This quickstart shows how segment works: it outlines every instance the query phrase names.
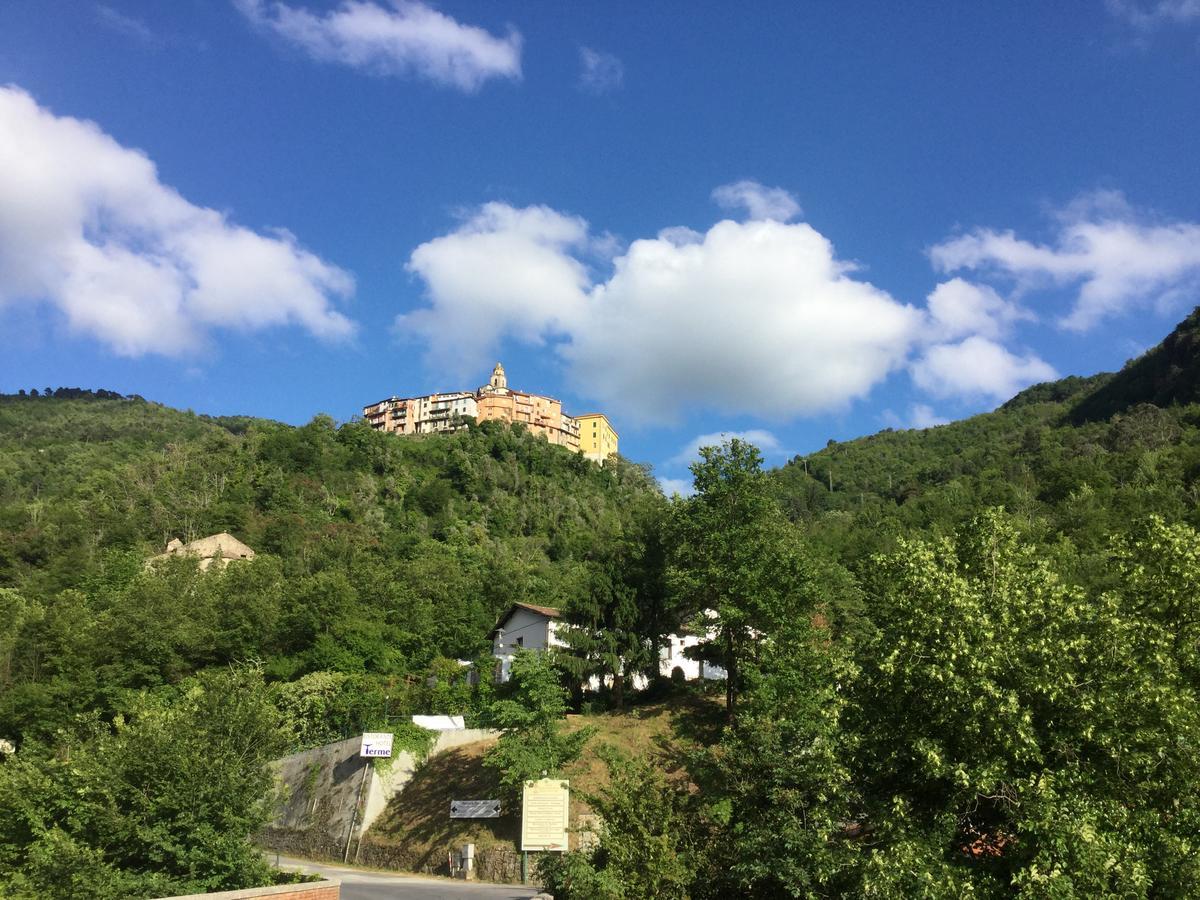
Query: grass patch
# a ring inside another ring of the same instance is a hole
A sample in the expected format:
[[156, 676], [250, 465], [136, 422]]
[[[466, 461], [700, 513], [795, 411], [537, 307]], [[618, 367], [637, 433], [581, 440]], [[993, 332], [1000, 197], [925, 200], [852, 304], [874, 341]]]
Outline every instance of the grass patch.
[[[414, 776], [371, 829], [372, 842], [400, 847], [418, 870], [443, 864], [448, 850], [473, 842], [479, 850], [491, 847], [519, 848], [520, 811], [505, 809], [499, 819], [461, 820], [449, 818], [451, 800], [486, 799], [500, 796], [496, 774], [482, 765], [484, 753], [495, 741], [484, 741], [436, 754], [419, 767]], [[672, 777], [687, 777], [682, 764], [685, 749], [713, 740], [721, 725], [723, 708], [717, 699], [685, 694], [670, 701], [632, 707], [624, 712], [567, 716], [567, 726], [571, 731], [590, 725], [598, 729], [579, 759], [564, 770], [572, 788], [571, 813], [572, 827], [591, 812], [581, 795], [598, 790], [608, 782], [607, 768], [595, 752], [603, 744], [611, 745], [628, 754], [651, 762]]]

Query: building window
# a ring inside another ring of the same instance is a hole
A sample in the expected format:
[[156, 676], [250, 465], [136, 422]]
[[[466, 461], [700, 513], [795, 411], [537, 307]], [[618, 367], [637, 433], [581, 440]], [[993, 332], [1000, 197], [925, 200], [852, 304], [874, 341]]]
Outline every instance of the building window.
[[516, 641], [516, 645], [519, 649], [523, 647], [523, 637], [517, 637]]

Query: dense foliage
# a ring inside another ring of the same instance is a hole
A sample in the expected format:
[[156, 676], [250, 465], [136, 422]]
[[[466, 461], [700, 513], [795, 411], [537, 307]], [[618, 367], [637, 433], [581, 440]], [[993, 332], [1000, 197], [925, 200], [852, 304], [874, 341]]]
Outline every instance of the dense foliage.
[[488, 725], [502, 732], [500, 739], [487, 752], [483, 764], [496, 770], [506, 805], [518, 809], [524, 783], [544, 777], [560, 777], [563, 766], [577, 759], [592, 734], [591, 728], [567, 731], [562, 721], [567, 709], [568, 692], [562, 684], [561, 674], [549, 654], [520, 650], [512, 660], [510, 677], [486, 712], [485, 720]]
[[[589, 799], [603, 817], [596, 846], [546, 865], [558, 896], [571, 897], [1190, 897], [1200, 889], [1200, 397], [1200, 319], [1194, 314], [1162, 346], [1118, 373], [1033, 386], [995, 412], [924, 431], [891, 431], [828, 448], [766, 473], [755, 449], [735, 440], [701, 452], [692, 499], [665, 501], [644, 470], [621, 461], [602, 467], [499, 424], [414, 441], [319, 417], [300, 429], [251, 419], [206, 419], [131, 399], [77, 393], [0, 399], [0, 733], [21, 747], [0, 769], [0, 890], [22, 897], [73, 883], [102, 896], [179, 884], [217, 886], [259, 878], [241, 854], [266, 793], [253, 768], [241, 780], [194, 758], [209, 720], [243, 709], [263, 738], [245, 753], [317, 743], [416, 712], [462, 712], [506, 730], [489, 759], [512, 797], [524, 779], [560, 769], [588, 738], [559, 721], [592, 675], [618, 709], [639, 672], [653, 674], [663, 636], [685, 627], [702, 639], [696, 653], [728, 670], [725, 704], [668, 768], [609, 756], [609, 785]], [[465, 659], [487, 672], [490, 626], [514, 600], [563, 608], [565, 646], [550, 657], [518, 654], [508, 687], [466, 677]], [[228, 530], [259, 551], [258, 559], [203, 573], [187, 558], [144, 564], [169, 539]], [[124, 758], [135, 739], [153, 744], [184, 736], [163, 771], [182, 773], [231, 844], [181, 812], [172, 783]], [[231, 667], [263, 672], [227, 713], [204, 706], [214, 678]]]
[[[193, 678], [248, 664], [264, 672], [266, 685], [253, 694], [279, 719], [278, 739], [253, 748], [269, 755], [387, 726], [405, 748], [422, 750], [429, 736], [405, 722], [411, 713], [463, 713], [476, 718], [491, 702], [489, 630], [514, 599], [567, 607], [583, 594], [598, 559], [637, 539], [665, 502], [645, 471], [618, 459], [603, 468], [519, 430], [491, 424], [447, 436], [407, 441], [320, 416], [301, 429], [261, 420], [205, 418], [114, 394], [63, 389], [0, 398], [0, 736], [19, 745], [18, 754], [0, 767], [9, 790], [0, 793], [0, 819], [22, 830], [0, 834], [0, 883], [17, 896], [132, 896], [263, 882], [266, 869], [230, 862], [258, 824], [270, 780], [235, 786], [212, 771], [213, 789], [225, 791], [231, 820], [202, 805], [221, 835], [117, 808], [143, 775], [148, 804], [173, 802], [172, 786], [122, 758], [156, 721], [183, 727], [175, 714], [149, 715], [147, 703], [172, 704]], [[256, 559], [201, 571], [195, 560], [175, 557], [148, 563], [173, 536], [186, 540], [228, 530], [257, 551]], [[85, 804], [66, 801], [82, 791], [140, 835], [135, 841]], [[38, 765], [71, 755], [39, 792], [31, 792]], [[481, 659], [479, 680], [461, 662]], [[238, 766], [218, 753], [213, 765]], [[163, 778], [183, 777], [164, 764]]]
[[[668, 575], [678, 609], [711, 608], [697, 623], [730, 671], [728, 720], [717, 741], [696, 751], [688, 777], [671, 781], [616, 770], [610, 791], [597, 799], [624, 824], [603, 827], [596, 848], [570, 854], [549, 870], [562, 897], [639, 897], [639, 885], [656, 884], [668, 895], [790, 897], [1191, 897], [1200, 893], [1200, 681], [1200, 535], [1196, 531], [1197, 407], [1157, 407], [1138, 402], [1102, 423], [1072, 424], [1072, 408], [1086, 392], [1120, 383], [1118, 376], [1039, 386], [995, 414], [917, 434], [887, 434], [828, 450], [767, 476], [753, 451], [735, 441], [707, 451], [694, 467], [697, 495], [676, 506]], [[833, 460], [852, 461], [851, 476], [894, 488], [874, 495], [823, 485]], [[675, 825], [670, 842], [653, 838], [653, 817], [637, 818], [639, 795], [649, 795]], [[1089, 441], [1131, 476], [1122, 479], [1078, 450]], [[781, 530], [775, 510], [760, 501], [770, 490], [796, 524]], [[951, 480], [925, 480], [931, 462], [956, 470]], [[675, 880], [682, 859], [695, 876], [680, 886]], [[1006, 456], [1006, 440], [1023, 446]]]
[[85, 716], [50, 742], [27, 740], [17, 754], [0, 766], [0, 895], [27, 900], [52, 897], [106, 900], [173, 895], [272, 883], [271, 869], [247, 839], [266, 822], [273, 780], [266, 763], [287, 746], [279, 715], [268, 700], [260, 675], [252, 670], [206, 672], [166, 692], [140, 694], [127, 712], [110, 724]]
[[[287, 683], [323, 672], [352, 677], [339, 701], [328, 676], [318, 717], [298, 726], [298, 741], [315, 741], [411, 712], [464, 712], [487, 703], [451, 685], [466, 683], [454, 659], [473, 660], [489, 650], [488, 632], [501, 611], [516, 599], [565, 608], [582, 595], [597, 559], [664, 500], [643, 470], [620, 461], [604, 468], [517, 430], [490, 423], [466, 432], [424, 440], [402, 440], [355, 422], [338, 427], [326, 416], [298, 429], [260, 420], [212, 420], [134, 400], [15, 398], [0, 398], [0, 585], [16, 592], [2, 601], [12, 612], [0, 619], [0, 736], [47, 738], [82, 711], [110, 716], [124, 708], [128, 693], [177, 681], [207, 667], [256, 659], [273, 682]], [[202, 574], [185, 558], [144, 567], [173, 535], [186, 540], [227, 530], [259, 552], [255, 560]]]

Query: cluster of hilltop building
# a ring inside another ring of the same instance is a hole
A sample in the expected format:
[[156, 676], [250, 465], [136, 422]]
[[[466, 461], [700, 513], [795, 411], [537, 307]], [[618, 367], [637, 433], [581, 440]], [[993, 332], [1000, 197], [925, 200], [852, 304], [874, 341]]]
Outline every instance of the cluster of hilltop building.
[[460, 391], [408, 398], [391, 397], [364, 408], [363, 413], [367, 422], [377, 430], [404, 435], [450, 432], [464, 428], [469, 422], [496, 421], [522, 424], [532, 433], [545, 436], [550, 443], [566, 447], [596, 462], [602, 462], [618, 451], [618, 436], [604, 413], [595, 413], [573, 416], [564, 413], [559, 400], [508, 388], [503, 366], [497, 362], [488, 383], [473, 391]]

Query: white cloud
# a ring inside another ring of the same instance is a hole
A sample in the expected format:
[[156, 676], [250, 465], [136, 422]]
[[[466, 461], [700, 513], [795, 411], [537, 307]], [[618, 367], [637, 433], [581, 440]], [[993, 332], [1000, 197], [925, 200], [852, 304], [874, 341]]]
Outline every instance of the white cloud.
[[1138, 0], [1106, 0], [1106, 5], [1111, 14], [1140, 29], [1147, 30], [1163, 25], [1172, 24], [1183, 24], [1200, 20], [1200, 0], [1152, 0], [1145, 2]]
[[730, 440], [735, 439], [754, 445], [765, 455], [779, 454], [782, 449], [777, 437], [769, 431], [761, 429], [751, 429], [744, 431], [717, 432], [700, 435], [691, 440], [678, 454], [668, 461], [668, 465], [688, 465], [700, 459], [699, 451], [703, 447], [719, 446]]
[[581, 72], [580, 77], [580, 87], [591, 93], [602, 94], [617, 89], [622, 85], [624, 76], [624, 67], [620, 59], [611, 54], [586, 47], [580, 47]]
[[96, 17], [99, 22], [112, 30], [133, 38], [146, 44], [155, 44], [159, 42], [157, 37], [154, 33], [142, 20], [125, 14], [107, 5], [97, 4], [95, 8]]
[[677, 479], [660, 477], [657, 480], [662, 491], [665, 496], [670, 497], [677, 495], [684, 498], [694, 496], [695, 490], [693, 479], [687, 478]]
[[585, 221], [542, 207], [521, 209], [491, 203], [456, 231], [417, 247], [408, 266], [426, 282], [430, 306], [399, 318], [398, 327], [425, 339], [432, 362], [460, 373], [485, 367], [501, 337], [510, 337], [535, 345], [554, 338], [579, 392], [621, 409], [622, 415], [644, 421], [671, 420], [688, 407], [749, 413], [778, 420], [840, 408], [864, 394], [904, 362], [921, 329], [923, 314], [850, 274], [852, 266], [836, 258], [831, 243], [806, 223], [720, 221], [703, 236], [672, 230], [665, 236], [637, 241], [613, 261], [613, 274], [606, 280], [593, 279], [581, 259], [591, 245]]
[[153, 163], [141, 153], [121, 146], [92, 123], [51, 114], [20, 89], [0, 86], [0, 303], [47, 302], [58, 308], [73, 331], [98, 338], [120, 354], [130, 356], [152, 353], [177, 355], [197, 349], [211, 328], [226, 327], [244, 331], [296, 323], [322, 339], [346, 338], [353, 333], [354, 324], [332, 306], [332, 299], [353, 293], [352, 277], [300, 247], [286, 231], [268, 237], [232, 223], [222, 213], [193, 205], [159, 180]]
[[999, 344], [976, 334], [958, 343], [939, 344], [929, 348], [911, 367], [912, 377], [917, 386], [931, 395], [944, 398], [954, 397], [966, 399], [985, 397], [996, 399], [1007, 399], [1029, 385], [1058, 378], [1053, 368], [1035, 355], [1017, 356]]
[[662, 239], [637, 240], [615, 262], [612, 278], [594, 286], [588, 299], [586, 317], [563, 350], [580, 388], [649, 420], [689, 406], [750, 413], [776, 420], [837, 409], [862, 396], [903, 362], [920, 324], [920, 314], [874, 286], [849, 277], [850, 266], [836, 258], [831, 243], [807, 224], [722, 221], [710, 229], [701, 243], [682, 245]]
[[801, 214], [801, 207], [789, 192], [781, 188], [768, 188], [754, 180], [743, 180], [717, 187], [712, 193], [712, 198], [722, 210], [744, 210], [751, 220], [772, 220], [785, 222]]
[[1012, 232], [981, 228], [933, 247], [929, 253], [936, 268], [944, 272], [966, 270], [1003, 275], [1016, 281], [1021, 291], [1046, 286], [1079, 286], [1072, 311], [1060, 321], [1065, 328], [1085, 332], [1106, 318], [1121, 315], [1138, 306], [1174, 303], [1200, 282], [1200, 224], [1183, 222], [1161, 224], [1142, 221], [1117, 192], [1103, 192], [1078, 199], [1057, 216], [1058, 232], [1052, 244], [1036, 244], [1019, 238]]
[[509, 337], [539, 346], [549, 336], [570, 333], [582, 319], [589, 278], [585, 266], [571, 254], [585, 250], [589, 243], [588, 223], [542, 206], [518, 209], [499, 203], [488, 203], [452, 234], [424, 243], [412, 253], [407, 268], [425, 281], [431, 306], [397, 318], [397, 329], [402, 335], [414, 334], [425, 341], [431, 361], [439, 368], [461, 376], [479, 369], [501, 339]]
[[521, 35], [513, 28], [500, 38], [481, 28], [464, 24], [416, 0], [394, 0], [390, 8], [365, 0], [346, 0], [339, 7], [322, 15], [275, 0], [234, 0], [235, 5], [249, 20], [306, 51], [313, 58], [385, 75], [414, 75], [466, 91], [476, 91], [488, 78], [521, 78]]
[[1035, 319], [1033, 314], [1006, 300], [990, 287], [971, 283], [958, 277], [937, 286], [927, 299], [931, 327], [927, 336], [932, 341], [947, 341], [973, 334], [995, 339], [1006, 333], [1016, 321]]
[[917, 429], [926, 429], [948, 424], [950, 420], [937, 415], [929, 405], [923, 404], [915, 404], [910, 408], [909, 419], [911, 427]]

